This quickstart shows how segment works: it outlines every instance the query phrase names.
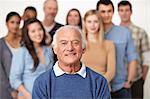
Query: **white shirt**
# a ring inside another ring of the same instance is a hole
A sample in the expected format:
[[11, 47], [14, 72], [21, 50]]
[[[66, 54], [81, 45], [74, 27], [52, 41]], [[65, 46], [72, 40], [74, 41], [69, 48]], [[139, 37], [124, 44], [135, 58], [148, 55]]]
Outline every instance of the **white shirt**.
[[[53, 68], [54, 70], [54, 74], [57, 76], [63, 75], [65, 73], [67, 72], [64, 72], [58, 65], [58, 61], [57, 61], [54, 66]], [[82, 62], [82, 66], [81, 69], [77, 72], [75, 73], [78, 74], [84, 78], [86, 77], [86, 68], [84, 64]], [[68, 74], [69, 73], [67, 73], [67, 74]]]
[[5, 39], [6, 44], [10, 50], [13, 55], [18, 49], [19, 48], [15, 48], [11, 47], [11, 46]]

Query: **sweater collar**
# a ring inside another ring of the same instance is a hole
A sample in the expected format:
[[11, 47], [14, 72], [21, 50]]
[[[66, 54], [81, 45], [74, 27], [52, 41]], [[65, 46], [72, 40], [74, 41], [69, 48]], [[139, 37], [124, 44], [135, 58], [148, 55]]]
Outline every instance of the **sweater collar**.
[[[53, 69], [56, 76], [60, 76], [64, 74], [64, 73], [69, 74], [65, 72], [58, 66], [58, 61], [57, 61], [54, 66]], [[81, 69], [77, 72], [75, 73], [78, 74], [84, 78], [86, 77], [86, 68], [84, 64], [82, 62], [82, 66]]]

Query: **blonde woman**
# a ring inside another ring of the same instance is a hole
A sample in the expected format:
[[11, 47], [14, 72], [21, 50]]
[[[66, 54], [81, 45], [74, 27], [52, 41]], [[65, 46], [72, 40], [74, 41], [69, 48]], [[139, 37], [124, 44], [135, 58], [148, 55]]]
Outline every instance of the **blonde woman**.
[[85, 65], [90, 67], [92, 69], [100, 74], [102, 74], [107, 80], [109, 83], [112, 80], [115, 74], [115, 65], [116, 61], [115, 54], [115, 48], [113, 42], [109, 41], [104, 39], [103, 34], [104, 36], [102, 20], [101, 19], [98, 15], [96, 10], [90, 10], [88, 11], [87, 11], [84, 17], [84, 29], [85, 37], [87, 41], [87, 48], [85, 54], [83, 54], [82, 60], [85, 64]]

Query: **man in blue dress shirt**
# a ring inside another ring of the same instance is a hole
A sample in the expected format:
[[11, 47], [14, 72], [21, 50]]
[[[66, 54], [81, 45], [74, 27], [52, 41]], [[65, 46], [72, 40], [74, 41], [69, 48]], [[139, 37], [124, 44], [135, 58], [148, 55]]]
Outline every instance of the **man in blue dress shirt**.
[[43, 74], [37, 78], [34, 84], [32, 98], [35, 99], [111, 99], [110, 94], [107, 82], [105, 78], [101, 75], [93, 71], [80, 62], [82, 55], [85, 51], [86, 45], [86, 43], [81, 31], [77, 27], [73, 26], [63, 26], [57, 30], [54, 36], [52, 44], [53, 46], [54, 51], [57, 56], [58, 60], [53, 67], [47, 72]]
[[[130, 86], [131, 88], [132, 82], [133, 81], [136, 71], [136, 61], [138, 56], [137, 55], [135, 47], [133, 41], [130, 31], [126, 28], [125, 27], [117, 26], [112, 23], [112, 19], [114, 12], [114, 8], [113, 4], [111, 0], [101, 0], [97, 2], [97, 9], [99, 14], [102, 18], [104, 24], [105, 36], [106, 39], [111, 40], [114, 42], [116, 50], [116, 74], [111, 84], [112, 88], [112, 94], [111, 92], [112, 98], [126, 98], [130, 99], [131, 97]], [[128, 74], [127, 72], [126, 65], [128, 65]], [[125, 63], [129, 62], [128, 63], [128, 64]]]

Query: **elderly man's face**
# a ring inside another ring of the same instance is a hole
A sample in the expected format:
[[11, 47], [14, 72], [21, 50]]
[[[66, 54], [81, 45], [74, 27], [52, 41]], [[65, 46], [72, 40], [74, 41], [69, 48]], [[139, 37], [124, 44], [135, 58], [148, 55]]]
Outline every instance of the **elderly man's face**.
[[56, 47], [54, 47], [54, 51], [56, 55], [57, 53], [58, 61], [65, 65], [77, 64], [75, 63], [80, 62], [81, 57], [84, 51], [82, 48], [82, 45], [81, 36], [79, 32], [73, 29], [64, 29], [60, 31], [57, 36]]

